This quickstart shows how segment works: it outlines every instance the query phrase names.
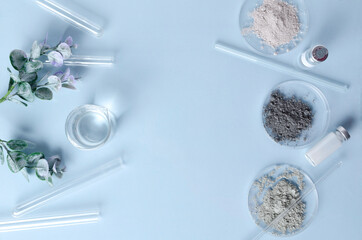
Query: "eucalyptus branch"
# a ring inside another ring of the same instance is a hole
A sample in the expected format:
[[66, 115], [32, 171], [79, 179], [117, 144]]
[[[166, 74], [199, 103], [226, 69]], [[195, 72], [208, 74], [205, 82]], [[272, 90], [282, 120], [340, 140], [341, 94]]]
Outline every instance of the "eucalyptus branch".
[[17, 84], [13, 84], [5, 95], [0, 99], [0, 103], [1, 103], [7, 100], [9, 95], [10, 95], [10, 94], [14, 89], [16, 85]]
[[[58, 71], [52, 74], [49, 72], [42, 74], [43, 64], [45, 60], [40, 60], [40, 56], [46, 56], [51, 65], [57, 68], [63, 66], [63, 61], [72, 55], [71, 49], [77, 48], [77, 44], [73, 44], [73, 39], [69, 36], [64, 41], [59, 43], [52, 47], [47, 44], [47, 38], [41, 43], [34, 41], [29, 57], [23, 50], [13, 50], [9, 56], [12, 67], [19, 73], [15, 74], [7, 67], [10, 74], [10, 78], [8, 90], [4, 96], [0, 99], [0, 103], [6, 101], [10, 101], [22, 104], [27, 107], [27, 102], [33, 102], [36, 97], [43, 100], [51, 100], [53, 97], [53, 92], [59, 90], [63, 87], [73, 89], [75, 89], [74, 83], [77, 78], [70, 74], [70, 69], [68, 68], [64, 71]], [[28, 147], [27, 142], [22, 140], [13, 140], [7, 141], [0, 139], [0, 163], [4, 164], [6, 158], [9, 169], [14, 173], [21, 172], [25, 178], [29, 181], [28, 170], [35, 169], [36, 176], [41, 180], [47, 181], [52, 186], [52, 176], [54, 175], [60, 179], [65, 171], [60, 156], [53, 156], [46, 159], [44, 153], [40, 152], [36, 152], [29, 154], [23, 151]]]
[[40, 152], [36, 152], [29, 154], [25, 153], [24, 151], [28, 146], [27, 142], [23, 140], [14, 140], [6, 141], [0, 139], [0, 160], [1, 164], [4, 164], [6, 158], [9, 169], [14, 173], [21, 172], [28, 181], [29, 181], [28, 173], [27, 169], [30, 170], [32, 169], [35, 170], [36, 175], [39, 179], [47, 182], [52, 186], [52, 176], [54, 175], [59, 178], [61, 178], [65, 170], [60, 157], [58, 156], [53, 156], [49, 158], [45, 158], [45, 154]]
[[[23, 50], [13, 50], [10, 54], [9, 58], [12, 66], [19, 73], [16, 75], [8, 68], [10, 75], [9, 89], [5, 95], [0, 99], [0, 103], [8, 100], [28, 106], [26, 102], [33, 102], [36, 97], [43, 100], [51, 100], [53, 97], [53, 92], [60, 90], [63, 87], [71, 89], [75, 89], [74, 83], [77, 78], [70, 74], [69, 68], [64, 71], [65, 72], [58, 71], [52, 74], [49, 72], [45, 74], [40, 71], [43, 69], [45, 60], [40, 56], [46, 56], [53, 67], [58, 68], [62, 66], [65, 59], [68, 59], [72, 54], [72, 50], [78, 46], [73, 43], [73, 39], [69, 36], [64, 41], [59, 43], [52, 47], [48, 46], [46, 38], [40, 45], [36, 40], [33, 44], [29, 57]], [[42, 85], [40, 83], [44, 81], [44, 80], [48, 81]]]

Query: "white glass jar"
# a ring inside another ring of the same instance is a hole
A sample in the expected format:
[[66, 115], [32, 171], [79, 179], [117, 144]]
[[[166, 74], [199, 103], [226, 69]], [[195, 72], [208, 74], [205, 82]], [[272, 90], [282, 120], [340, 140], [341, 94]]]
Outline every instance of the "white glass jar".
[[305, 155], [305, 156], [310, 162], [313, 166], [316, 166], [338, 149], [340, 148], [342, 144], [350, 138], [350, 134], [348, 132], [344, 127], [340, 126], [336, 129], [336, 131], [335, 132], [331, 132], [320, 141], [308, 151]]

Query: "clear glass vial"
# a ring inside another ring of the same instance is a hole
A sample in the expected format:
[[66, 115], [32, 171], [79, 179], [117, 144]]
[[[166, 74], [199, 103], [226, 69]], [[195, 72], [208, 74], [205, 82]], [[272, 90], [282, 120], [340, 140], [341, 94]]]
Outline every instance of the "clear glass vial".
[[347, 141], [350, 137], [350, 135], [347, 130], [343, 127], [339, 126], [336, 130], [335, 132], [331, 132], [320, 141], [308, 151], [305, 155], [305, 156], [313, 166], [317, 166], [319, 164], [325, 159], [342, 146], [343, 142]]
[[309, 49], [302, 53], [301, 58], [300, 60], [303, 66], [306, 67], [311, 68], [320, 63], [325, 61], [328, 57], [328, 49], [320, 44]]
[[94, 149], [99, 147], [106, 143], [109, 139], [114, 129], [114, 118], [110, 111], [107, 108], [95, 105], [86, 104], [79, 107], [75, 109], [69, 114], [65, 125], [65, 129], [68, 140], [76, 147], [82, 149]]

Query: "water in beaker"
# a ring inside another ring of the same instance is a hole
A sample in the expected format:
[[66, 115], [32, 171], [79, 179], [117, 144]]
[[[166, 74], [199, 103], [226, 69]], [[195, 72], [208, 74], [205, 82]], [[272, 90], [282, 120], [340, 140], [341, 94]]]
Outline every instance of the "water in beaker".
[[107, 108], [95, 105], [86, 104], [79, 107], [73, 110], [69, 115], [66, 122], [66, 134], [70, 142], [76, 147], [83, 149], [94, 149], [102, 145], [107, 142], [111, 135], [114, 127], [114, 121], [112, 115]]

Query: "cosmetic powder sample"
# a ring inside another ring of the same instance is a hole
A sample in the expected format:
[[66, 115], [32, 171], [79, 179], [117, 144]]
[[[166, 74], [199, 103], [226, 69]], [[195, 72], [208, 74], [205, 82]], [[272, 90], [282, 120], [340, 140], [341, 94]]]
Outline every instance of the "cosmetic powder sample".
[[280, 0], [264, 0], [263, 4], [255, 9], [251, 14], [253, 20], [253, 24], [248, 28], [243, 29], [243, 34], [248, 34], [252, 32], [260, 38], [268, 45], [274, 48], [276, 48], [284, 44], [288, 44], [298, 35], [300, 28], [300, 23], [297, 9], [292, 5], [284, 1]]
[[[276, 217], [284, 211], [290, 206], [292, 202], [296, 201], [300, 196], [299, 190], [294, 184], [287, 181], [283, 179], [278, 182], [275, 186], [266, 193], [263, 199], [263, 203], [259, 206], [258, 211], [258, 218], [267, 224], [270, 224]], [[292, 232], [297, 230], [301, 228], [304, 219], [305, 203], [301, 202], [294, 207], [280, 220], [272, 226], [275, 229], [283, 234], [287, 232]]]
[[[261, 177], [255, 180], [253, 184], [258, 190], [257, 196], [261, 202], [259, 202], [255, 199], [255, 203], [256, 209], [254, 209], [255, 214], [257, 217], [257, 224], [263, 224], [268, 225], [283, 212], [294, 202], [301, 196], [301, 192], [305, 186], [303, 174], [297, 169], [292, 167], [289, 167], [276, 177], [275, 174], [276, 169]], [[271, 226], [275, 231], [271, 232], [277, 235], [288, 234], [292, 233], [302, 228], [303, 222], [305, 218], [306, 203], [302, 201], [292, 208], [288, 212], [285, 216]]]
[[312, 107], [308, 104], [300, 99], [298, 99], [294, 96], [290, 97], [286, 97], [278, 90], [276, 90], [271, 93], [270, 99], [267, 105], [263, 108], [264, 127], [269, 130], [268, 133], [275, 141], [279, 143], [288, 141], [293, 142], [298, 140], [301, 138], [303, 131], [310, 129], [312, 125], [314, 115], [312, 111]]

